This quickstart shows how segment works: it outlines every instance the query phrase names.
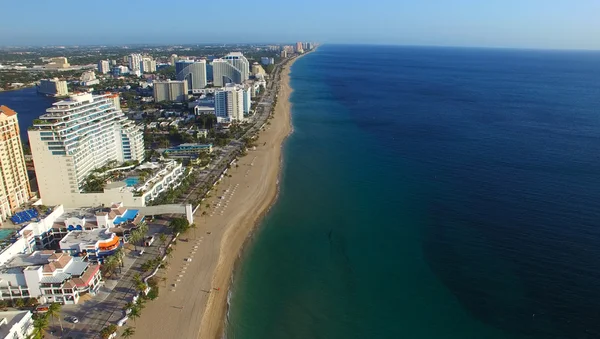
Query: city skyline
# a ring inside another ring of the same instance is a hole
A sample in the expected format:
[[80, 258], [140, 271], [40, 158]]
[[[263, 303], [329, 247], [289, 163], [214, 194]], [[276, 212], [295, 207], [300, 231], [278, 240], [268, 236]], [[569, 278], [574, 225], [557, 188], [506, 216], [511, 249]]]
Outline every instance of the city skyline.
[[[600, 40], [594, 38], [600, 34], [600, 24], [596, 17], [600, 10], [600, 3], [590, 0], [579, 1], [577, 6], [559, 0], [522, 2], [514, 0], [504, 1], [495, 0], [483, 3], [473, 0], [463, 0], [455, 2], [430, 1], [415, 3], [400, 1], [381, 0], [368, 6], [357, 1], [343, 2], [334, 0], [323, 3], [312, 0], [300, 3], [279, 3], [269, 0], [261, 6], [249, 7], [247, 11], [232, 12], [231, 25], [222, 25], [216, 17], [207, 16], [204, 28], [182, 22], [166, 31], [163, 25], [154, 25], [147, 18], [163, 16], [169, 10], [163, 6], [138, 6], [134, 3], [124, 3], [108, 0], [103, 5], [109, 9], [114, 3], [124, 13], [137, 13], [128, 17], [106, 15], [101, 25], [93, 25], [82, 31], [71, 28], [90, 24], [87, 17], [74, 15], [78, 12], [97, 9], [96, 4], [64, 1], [63, 6], [43, 3], [36, 4], [37, 10], [31, 11], [27, 2], [9, 3], [3, 8], [7, 16], [0, 25], [0, 31], [12, 33], [0, 37], [0, 45], [101, 45], [148, 44], [238, 43], [316, 41], [323, 43], [417, 45], [559, 49], [600, 49]], [[218, 3], [196, 4], [180, 2], [190, 13], [201, 7], [207, 14], [218, 9]], [[69, 25], [44, 25], [48, 17], [69, 17]], [[176, 8], [179, 3], [175, 0], [168, 8]]]

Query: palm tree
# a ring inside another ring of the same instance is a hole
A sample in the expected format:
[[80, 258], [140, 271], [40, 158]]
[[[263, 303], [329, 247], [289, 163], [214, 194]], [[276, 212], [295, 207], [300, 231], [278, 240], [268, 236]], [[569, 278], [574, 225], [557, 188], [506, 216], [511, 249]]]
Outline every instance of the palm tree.
[[32, 334], [33, 338], [42, 338], [45, 330], [47, 329], [49, 324], [48, 319], [46, 316], [41, 316], [34, 320], [33, 323], [34, 330]]
[[132, 337], [135, 333], [135, 328], [133, 327], [127, 327], [122, 334], [123, 339], [124, 338], [128, 338]]
[[120, 247], [115, 251], [114, 256], [117, 258], [120, 265], [120, 267], [124, 267], [124, 263], [123, 260], [125, 255], [123, 247]]
[[117, 268], [118, 262], [117, 263], [116, 258], [113, 256], [107, 256], [103, 261], [103, 265], [106, 273], [104, 274], [111, 275], [114, 273], [116, 266]]
[[142, 283], [141, 277], [139, 273], [135, 273], [133, 277], [133, 282], [136, 284], [140, 283], [141, 281]]
[[49, 305], [48, 312], [47, 311], [48, 316], [52, 317], [53, 321], [56, 318], [58, 318], [60, 327], [61, 329], [61, 333], [64, 331], [60, 317], [61, 309], [61, 304], [57, 303], [53, 303]]
[[134, 320], [134, 324], [136, 323], [136, 319], [140, 317], [141, 316], [139, 307], [135, 306], [132, 309], [131, 307], [131, 311], [128, 316], [129, 318]]
[[139, 230], [140, 229], [131, 231], [129, 238], [129, 242], [133, 244], [134, 244], [134, 246], [137, 253], [137, 244], [143, 237], [143, 236]]

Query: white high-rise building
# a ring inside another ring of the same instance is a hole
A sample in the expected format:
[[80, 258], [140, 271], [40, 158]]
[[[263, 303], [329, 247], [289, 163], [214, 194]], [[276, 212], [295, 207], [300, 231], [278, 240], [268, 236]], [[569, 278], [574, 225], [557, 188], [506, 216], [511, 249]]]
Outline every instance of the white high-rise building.
[[140, 69], [142, 73], [151, 73], [156, 72], [156, 61], [151, 58], [145, 57], [144, 57], [142, 61], [140, 63]]
[[104, 74], [105, 74], [109, 73], [111, 68], [108, 60], [100, 60], [98, 64], [98, 69], [99, 73]]
[[215, 95], [215, 113], [218, 122], [244, 121], [244, 89], [238, 86], [229, 86], [227, 87], [216, 90]]
[[132, 54], [128, 56], [129, 67], [130, 71], [140, 70], [140, 64], [142, 60], [143, 59], [141, 54]]
[[86, 93], [73, 95], [68, 99], [54, 103], [39, 119], [28, 132], [32, 155], [40, 194], [44, 204], [51, 205], [79, 206], [83, 202], [78, 198], [85, 180], [92, 171], [114, 161], [121, 163], [127, 161], [143, 161], [144, 157], [143, 132], [124, 116], [123, 112], [115, 107], [111, 95], [94, 95]]
[[241, 78], [242, 82], [249, 79], [250, 69], [250, 65], [248, 61], [245, 57], [241, 52], [231, 52], [223, 58], [231, 64], [241, 72]]
[[228, 83], [233, 83], [242, 84], [242, 74], [240, 70], [224, 59], [214, 59], [212, 63], [213, 73], [213, 85], [216, 87], [222, 87]]
[[176, 62], [176, 72], [177, 80], [183, 80], [187, 81], [188, 85], [188, 90], [198, 89], [202, 89], [206, 87], [207, 81], [207, 75], [206, 60], [195, 61], [191, 60], [180, 60]]

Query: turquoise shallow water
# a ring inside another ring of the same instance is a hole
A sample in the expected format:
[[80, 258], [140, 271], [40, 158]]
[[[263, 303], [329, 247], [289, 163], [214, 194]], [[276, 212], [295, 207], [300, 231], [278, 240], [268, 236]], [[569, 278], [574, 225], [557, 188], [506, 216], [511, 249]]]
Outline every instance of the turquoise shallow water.
[[600, 306], [590, 300], [600, 300], [600, 252], [597, 245], [600, 235], [595, 221], [599, 220], [600, 174], [600, 120], [593, 108], [599, 96], [600, 55], [588, 53], [351, 46], [325, 46], [295, 63], [292, 70], [293, 135], [286, 141], [280, 198], [257, 231], [234, 276], [226, 334], [228, 339], [316, 338], [599, 338], [600, 334], [596, 319]]

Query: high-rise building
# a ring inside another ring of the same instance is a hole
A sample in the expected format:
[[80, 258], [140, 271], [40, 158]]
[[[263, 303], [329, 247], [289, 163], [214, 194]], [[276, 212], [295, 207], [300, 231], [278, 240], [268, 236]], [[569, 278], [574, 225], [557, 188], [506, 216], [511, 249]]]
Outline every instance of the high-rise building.
[[100, 60], [98, 64], [98, 71], [102, 74], [106, 74], [110, 72], [110, 64], [108, 60]]
[[175, 64], [178, 60], [178, 56], [176, 54], [172, 54], [169, 59], [170, 66], [171, 65], [175, 65]]
[[246, 115], [250, 114], [251, 108], [252, 88], [251, 86], [245, 86], [242, 88], [243, 94], [243, 113]]
[[140, 63], [142, 60], [142, 55], [140, 54], [131, 54], [128, 59], [129, 67], [130, 71], [139, 70], [140, 68]]
[[59, 97], [61, 96], [65, 96], [69, 94], [67, 84], [67, 82], [63, 80], [59, 80], [57, 77], [52, 79], [45, 79], [41, 80], [37, 90], [39, 93], [47, 95]]
[[280, 57], [283, 58], [287, 58], [287, 52], [286, 50], [282, 50], [280, 54]]
[[168, 101], [182, 102], [186, 100], [188, 95], [188, 85], [187, 81], [174, 81], [169, 80], [165, 81], [154, 81], [153, 84], [154, 98], [155, 102]]
[[270, 65], [275, 63], [274, 58], [270, 57], [261, 57], [261, 64], [266, 65]]
[[261, 65], [256, 62], [252, 64], [252, 74], [255, 76], [259, 74], [266, 74], [266, 73]]
[[20, 132], [16, 112], [5, 106], [0, 106], [0, 210], [0, 216], [3, 221], [9, 216], [20, 206], [28, 201], [31, 195], [20, 135]]
[[115, 107], [109, 95], [94, 95], [87, 93], [73, 95], [68, 99], [54, 103], [28, 131], [31, 150], [40, 194], [43, 202], [48, 205], [82, 206], [78, 198], [85, 182], [91, 172], [111, 162], [143, 161], [144, 157], [143, 132], [124, 116], [123, 112]]
[[142, 73], [151, 73], [156, 72], [156, 61], [151, 58], [145, 57], [144, 57], [140, 63], [140, 69]]
[[213, 85], [216, 87], [222, 87], [228, 83], [235, 83], [240, 84], [243, 82], [242, 77], [242, 72], [237, 68], [226, 60], [224, 59], [214, 59], [212, 63], [213, 75]]
[[297, 42], [296, 45], [295, 51], [298, 53], [303, 53], [303, 43], [301, 42]]
[[249, 79], [249, 74], [250, 72], [249, 67], [250, 65], [248, 61], [245, 57], [241, 52], [232, 52], [228, 54], [222, 59], [224, 59], [238, 69], [241, 73], [242, 82]]
[[218, 122], [244, 121], [244, 93], [243, 88], [236, 86], [228, 86], [215, 91], [215, 113]]
[[183, 81], [184, 79], [188, 84], [188, 90], [205, 88], [207, 83], [207, 77], [206, 60], [195, 61], [189, 60], [180, 60], [176, 62], [176, 72], [177, 80]]

